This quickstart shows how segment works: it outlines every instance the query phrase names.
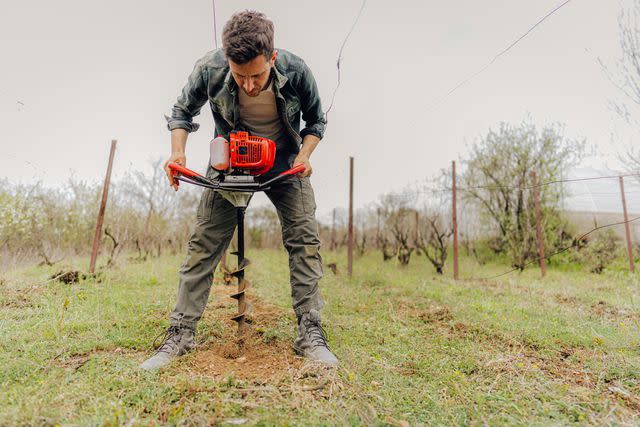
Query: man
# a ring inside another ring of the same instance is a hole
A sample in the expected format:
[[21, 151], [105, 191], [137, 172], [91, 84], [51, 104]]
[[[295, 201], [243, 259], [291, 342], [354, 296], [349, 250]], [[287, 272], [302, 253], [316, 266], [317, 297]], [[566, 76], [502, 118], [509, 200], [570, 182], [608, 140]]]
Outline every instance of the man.
[[[167, 166], [170, 161], [186, 166], [185, 146], [188, 135], [200, 126], [191, 120], [208, 100], [214, 117], [216, 134], [228, 137], [230, 132], [241, 130], [274, 140], [277, 148], [274, 166], [264, 177], [268, 178], [298, 164], [305, 164], [306, 170], [294, 178], [282, 181], [266, 192], [277, 211], [282, 228], [283, 243], [289, 254], [290, 277], [293, 307], [298, 319], [298, 336], [294, 343], [294, 350], [307, 358], [337, 366], [338, 361], [328, 348], [319, 313], [324, 304], [317, 285], [323, 273], [314, 196], [309, 177], [312, 172], [310, 157], [323, 135], [326, 123], [315, 81], [310, 70], [303, 60], [289, 52], [274, 49], [273, 23], [263, 14], [255, 11], [243, 11], [233, 15], [223, 28], [223, 48], [208, 53], [197, 62], [168, 119], [168, 127], [171, 131], [171, 155], [164, 167], [170, 183], [177, 191], [177, 186]], [[144, 369], [156, 369], [166, 365], [173, 359], [193, 349], [196, 325], [202, 315], [208, 299], [214, 270], [231, 239], [237, 223], [234, 206], [217, 192], [205, 188], [199, 204], [195, 229], [189, 241], [187, 256], [180, 269], [180, 280], [176, 305], [170, 316], [170, 326], [166, 331], [164, 341], [155, 354], [140, 366]], [[306, 126], [300, 131], [300, 115]], [[214, 173], [209, 165], [207, 175]]]

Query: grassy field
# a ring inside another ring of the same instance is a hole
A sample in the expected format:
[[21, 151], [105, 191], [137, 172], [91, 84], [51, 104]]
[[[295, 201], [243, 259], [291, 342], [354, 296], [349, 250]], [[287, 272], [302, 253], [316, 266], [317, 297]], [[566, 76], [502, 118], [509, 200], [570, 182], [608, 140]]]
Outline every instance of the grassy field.
[[[554, 267], [543, 281], [535, 269], [490, 280], [454, 280], [437, 276], [423, 257], [415, 257], [407, 268], [400, 268], [392, 261], [383, 263], [379, 253], [370, 253], [356, 260], [353, 279], [347, 279], [343, 254], [324, 253], [325, 263], [337, 262], [338, 276], [327, 269], [322, 288], [327, 305], [322, 315], [331, 345], [342, 364], [336, 372], [306, 364], [289, 349], [295, 333], [285, 252], [249, 250], [251, 290], [248, 296], [255, 304], [254, 324], [241, 353], [229, 351], [234, 326], [227, 319], [234, 310], [229, 288], [217, 282], [197, 334], [199, 348], [158, 374], [141, 372], [137, 365], [149, 355], [152, 341], [168, 325], [167, 317], [174, 301], [180, 257], [165, 257], [142, 263], [120, 262], [119, 266], [74, 284], [46, 280], [63, 266], [30, 268], [0, 273], [0, 425], [398, 425], [489, 425], [640, 424], [640, 280], [618, 268], [597, 276], [572, 267]], [[490, 276], [506, 269], [505, 265], [478, 266], [472, 259], [462, 259], [463, 276]], [[65, 267], [85, 269], [86, 259]]]

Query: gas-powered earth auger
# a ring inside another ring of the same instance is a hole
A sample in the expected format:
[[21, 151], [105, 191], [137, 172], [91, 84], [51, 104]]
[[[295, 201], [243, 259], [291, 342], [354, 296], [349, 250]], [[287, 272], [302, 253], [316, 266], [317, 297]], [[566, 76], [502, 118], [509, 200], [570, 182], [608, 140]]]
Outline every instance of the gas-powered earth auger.
[[237, 223], [237, 251], [232, 253], [238, 256], [237, 268], [229, 273], [238, 280], [236, 293], [230, 296], [238, 301], [238, 312], [231, 318], [238, 323], [238, 336], [242, 337], [245, 326], [245, 315], [250, 305], [246, 302], [245, 293], [249, 283], [244, 276], [244, 272], [250, 261], [244, 257], [244, 221], [245, 211], [251, 197], [255, 192], [268, 190], [271, 185], [305, 170], [305, 165], [297, 165], [264, 182], [255, 181], [257, 177], [269, 171], [273, 166], [275, 158], [276, 148], [275, 142], [269, 139], [250, 135], [246, 132], [232, 132], [229, 141], [220, 136], [212, 140], [210, 144], [210, 159], [214, 174], [212, 178], [205, 177], [187, 168], [174, 163], [168, 163], [169, 167], [175, 180], [181, 181], [211, 189], [218, 192], [236, 207]]

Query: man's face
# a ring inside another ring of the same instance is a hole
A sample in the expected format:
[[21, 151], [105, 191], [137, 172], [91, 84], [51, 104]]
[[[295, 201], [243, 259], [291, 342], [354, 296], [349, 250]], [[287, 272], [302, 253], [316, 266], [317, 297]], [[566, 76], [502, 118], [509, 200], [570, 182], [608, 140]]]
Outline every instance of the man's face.
[[253, 97], [258, 96], [260, 92], [264, 89], [269, 79], [271, 67], [273, 66], [277, 53], [275, 52], [269, 60], [265, 55], [259, 55], [248, 62], [243, 64], [238, 64], [229, 59], [228, 62], [234, 79], [238, 86], [242, 88], [247, 95]]

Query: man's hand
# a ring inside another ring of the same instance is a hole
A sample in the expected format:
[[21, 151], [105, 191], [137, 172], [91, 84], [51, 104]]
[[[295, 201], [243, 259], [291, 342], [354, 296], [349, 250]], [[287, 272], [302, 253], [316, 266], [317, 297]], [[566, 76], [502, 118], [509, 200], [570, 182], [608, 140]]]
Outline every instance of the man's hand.
[[320, 141], [320, 139], [313, 135], [308, 134], [303, 139], [302, 146], [298, 154], [293, 163], [293, 167], [303, 163], [305, 167], [305, 171], [296, 175], [302, 178], [311, 176], [312, 172], [312, 168], [310, 162], [310, 157], [317, 145]]
[[180, 165], [186, 168], [186, 156], [184, 152], [172, 152], [170, 157], [164, 164], [164, 169], [169, 181], [169, 184], [173, 187], [176, 192], [179, 188], [178, 183], [174, 178], [168, 164], [172, 162]]
[[169, 163], [173, 162], [181, 166], [186, 167], [186, 159], [185, 150], [188, 133], [185, 129], [178, 128], [171, 131], [171, 155], [164, 165], [164, 169], [169, 181], [169, 184], [173, 187], [176, 192], [179, 188], [178, 185], [178, 181], [174, 179], [170, 169], [168, 167]]
[[305, 168], [306, 169], [302, 172], [301, 172], [296, 175], [302, 178], [311, 176], [312, 172], [312, 169], [309, 158], [308, 156], [302, 153], [299, 153], [295, 159], [293, 163], [293, 167], [294, 167], [300, 164], [304, 164]]

